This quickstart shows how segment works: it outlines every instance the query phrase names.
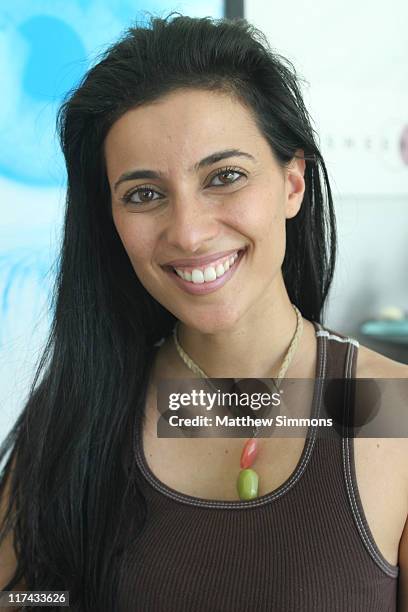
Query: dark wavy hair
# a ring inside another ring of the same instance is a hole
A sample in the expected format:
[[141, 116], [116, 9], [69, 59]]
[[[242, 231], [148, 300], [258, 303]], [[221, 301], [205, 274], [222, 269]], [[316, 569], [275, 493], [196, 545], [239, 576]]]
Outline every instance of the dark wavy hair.
[[153, 344], [170, 333], [176, 318], [149, 295], [136, 276], [113, 223], [103, 149], [104, 138], [114, 122], [128, 110], [157, 99], [176, 89], [190, 87], [231, 93], [252, 111], [253, 117], [282, 167], [293, 159], [298, 149], [304, 150], [306, 189], [300, 213], [286, 222], [287, 244], [282, 270], [289, 297], [307, 319], [321, 322], [323, 308], [332, 281], [336, 252], [336, 231], [332, 197], [327, 173], [299, 87], [299, 77], [291, 63], [273, 51], [262, 33], [245, 20], [194, 18], [172, 13], [163, 19], [151, 15], [148, 25], [129, 27], [118, 41], [107, 49], [59, 108], [57, 125], [67, 170], [67, 192], [64, 230], [54, 294], [51, 305], [53, 317], [49, 337], [32, 382], [26, 405], [0, 449], [0, 464], [4, 461], [0, 484], [0, 496], [9, 486], [9, 503], [0, 534], [3, 539], [12, 528], [18, 566], [13, 578], [2, 589], [11, 590], [23, 577], [28, 590], [70, 590], [71, 610], [114, 610], [120, 557], [132, 528], [125, 519], [133, 505], [143, 508], [143, 498], [123, 469], [123, 450], [132, 419], [142, 418]]

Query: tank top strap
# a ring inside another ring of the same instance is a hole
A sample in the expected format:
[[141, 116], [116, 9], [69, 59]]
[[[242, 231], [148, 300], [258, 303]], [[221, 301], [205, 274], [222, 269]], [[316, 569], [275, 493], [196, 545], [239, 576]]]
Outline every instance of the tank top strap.
[[353, 338], [315, 322], [316, 334], [317, 339], [321, 341], [325, 360], [325, 377], [330, 378], [355, 378], [359, 342]]
[[[354, 455], [354, 438], [350, 432], [353, 422], [355, 395], [355, 383], [359, 342], [351, 337], [318, 324], [316, 335], [323, 344], [321, 352], [325, 355], [326, 366], [325, 389], [323, 395], [327, 401], [335, 401], [339, 404], [341, 425], [333, 430], [334, 436], [330, 439], [317, 438], [313, 460], [309, 467], [314, 476], [320, 483], [323, 490], [335, 487], [335, 500], [333, 507], [337, 508], [339, 515], [346, 510], [354, 523], [354, 529], [362, 545], [376, 566], [390, 579], [395, 579], [399, 572], [398, 566], [389, 563], [377, 546], [367, 521], [358, 488]], [[330, 384], [330, 379], [338, 379], [334, 393], [327, 394], [327, 389]], [[344, 524], [350, 520], [344, 516]], [[341, 526], [339, 521], [339, 531]]]

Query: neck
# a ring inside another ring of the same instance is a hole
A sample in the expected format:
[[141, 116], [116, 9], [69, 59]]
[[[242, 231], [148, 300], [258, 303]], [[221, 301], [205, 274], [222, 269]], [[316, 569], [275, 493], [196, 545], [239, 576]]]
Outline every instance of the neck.
[[[178, 326], [178, 339], [183, 349], [209, 377], [232, 378], [262, 378], [276, 377], [279, 371], [297, 327], [297, 316], [285, 290], [279, 298], [264, 304], [259, 304], [256, 313], [252, 312], [241, 318], [238, 324], [228, 329], [223, 329], [210, 333], [204, 333], [180, 322]], [[299, 364], [310, 349], [310, 333], [314, 336], [314, 327], [310, 323], [299, 339], [298, 347], [286, 376], [296, 377], [299, 370]], [[172, 350], [177, 361], [181, 361], [173, 344]], [[187, 366], [181, 362], [182, 367], [188, 371]]]

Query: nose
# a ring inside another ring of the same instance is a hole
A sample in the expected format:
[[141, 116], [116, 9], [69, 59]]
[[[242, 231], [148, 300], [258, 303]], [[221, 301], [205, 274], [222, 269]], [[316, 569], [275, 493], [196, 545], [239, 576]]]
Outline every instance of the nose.
[[210, 202], [201, 199], [197, 197], [190, 196], [187, 201], [186, 197], [174, 200], [174, 205], [171, 209], [170, 216], [166, 230], [166, 242], [179, 252], [187, 255], [197, 253], [205, 243], [212, 243], [217, 236], [219, 230], [219, 226]]

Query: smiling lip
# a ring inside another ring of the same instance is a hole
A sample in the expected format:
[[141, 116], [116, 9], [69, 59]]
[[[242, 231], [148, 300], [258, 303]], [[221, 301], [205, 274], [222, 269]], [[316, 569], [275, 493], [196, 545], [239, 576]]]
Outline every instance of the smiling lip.
[[216, 291], [229, 281], [236, 271], [247, 249], [238, 251], [238, 257], [232, 266], [221, 276], [210, 282], [198, 283], [197, 284], [187, 281], [186, 281], [178, 276], [171, 267], [165, 268], [167, 273], [180, 288], [193, 295], [204, 295]]
[[226, 251], [211, 254], [207, 256], [196, 258], [184, 259], [180, 259], [174, 260], [167, 262], [162, 266], [181, 267], [198, 268], [211, 263], [235, 253], [242, 249], [242, 246], [241, 249], [236, 248]]

